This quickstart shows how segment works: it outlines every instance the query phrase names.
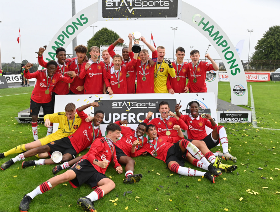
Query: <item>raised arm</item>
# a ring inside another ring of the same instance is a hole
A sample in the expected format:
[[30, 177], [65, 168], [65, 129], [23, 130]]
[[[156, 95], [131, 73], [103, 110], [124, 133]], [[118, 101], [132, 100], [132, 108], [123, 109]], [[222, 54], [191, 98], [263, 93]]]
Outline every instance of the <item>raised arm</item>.
[[153, 52], [157, 49], [154, 48], [154, 46], [150, 45], [143, 36], [139, 39]]
[[209, 59], [211, 62], [215, 71], [217, 71], [219, 68], [217, 64], [215, 62], [210, 56], [211, 55], [207, 54], [204, 56]]

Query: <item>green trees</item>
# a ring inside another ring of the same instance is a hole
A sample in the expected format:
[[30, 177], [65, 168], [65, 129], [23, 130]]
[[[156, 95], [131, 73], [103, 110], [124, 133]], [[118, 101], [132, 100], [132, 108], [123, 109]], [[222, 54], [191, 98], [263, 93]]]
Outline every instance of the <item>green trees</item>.
[[265, 32], [264, 36], [260, 39], [255, 47], [255, 51], [251, 59], [250, 64], [252, 66], [256, 68], [257, 69], [261, 68], [264, 69], [270, 69], [268, 70], [279, 68], [280, 66], [280, 26], [274, 26], [269, 28], [269, 30]]

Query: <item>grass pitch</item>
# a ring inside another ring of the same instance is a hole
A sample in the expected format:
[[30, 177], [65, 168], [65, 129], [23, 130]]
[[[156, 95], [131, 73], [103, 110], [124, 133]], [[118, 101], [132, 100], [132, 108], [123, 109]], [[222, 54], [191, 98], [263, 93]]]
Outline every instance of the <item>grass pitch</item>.
[[[164, 163], [149, 156], [135, 158], [136, 163], [135, 174], [141, 173], [143, 177], [139, 183], [131, 185], [122, 184], [124, 174], [118, 175], [110, 165], [106, 173], [116, 184], [116, 188], [102, 199], [94, 203], [98, 212], [117, 211], [279, 211], [280, 203], [280, 191], [279, 176], [280, 172], [279, 157], [279, 144], [280, 130], [274, 130], [256, 129], [250, 124], [224, 124], [227, 131], [231, 153], [238, 158], [237, 162], [238, 168], [234, 173], [224, 173], [216, 179], [216, 183], [212, 184], [207, 180], [200, 177], [187, 177], [178, 175], [169, 171]], [[0, 116], [0, 153], [20, 144], [33, 141], [30, 124], [18, 124], [15, 119], [18, 112], [29, 107], [30, 96], [33, 88], [25, 87], [21, 88], [0, 89], [0, 101], [1, 105]], [[21, 163], [19, 162], [10, 168], [0, 173], [0, 212], [7, 212], [18, 211], [19, 204], [23, 196], [54, 175], [51, 171], [54, 165], [37, 166], [21, 169]], [[247, 84], [253, 86], [253, 90], [258, 127], [280, 129], [280, 113], [278, 108], [280, 101], [278, 97], [280, 92], [280, 82], [255, 82]], [[92, 191], [89, 186], [84, 185], [76, 189], [72, 188], [69, 183], [65, 183], [42, 195], [37, 196], [30, 205], [30, 211], [42, 211], [46, 212], [61, 211], [83, 211], [76, 203], [79, 197], [84, 196]], [[230, 102], [230, 92], [229, 83], [219, 82], [219, 98]], [[39, 137], [45, 136], [47, 130], [43, 125], [39, 125]], [[1, 165], [16, 155], [12, 155], [0, 160]], [[187, 163], [184, 165], [195, 168]], [[26, 160], [37, 159], [34, 157]], [[220, 148], [214, 148], [214, 152]]]

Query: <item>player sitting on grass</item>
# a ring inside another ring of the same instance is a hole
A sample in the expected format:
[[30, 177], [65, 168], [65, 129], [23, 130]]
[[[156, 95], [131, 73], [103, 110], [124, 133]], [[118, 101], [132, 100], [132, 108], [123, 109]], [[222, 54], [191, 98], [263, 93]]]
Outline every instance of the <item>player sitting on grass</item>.
[[[181, 107], [181, 105], [177, 104], [175, 109], [177, 116], [181, 119], [187, 124], [188, 128], [188, 139], [201, 140], [203, 140], [206, 144], [209, 149], [210, 149], [218, 145], [220, 140], [223, 149], [223, 153], [218, 153], [217, 156], [220, 156], [227, 160], [232, 160], [236, 162], [237, 158], [231, 155], [228, 151], [228, 140], [225, 128], [222, 126], [218, 126], [212, 118], [210, 114], [206, 114], [204, 119], [199, 114], [199, 104], [197, 101], [193, 101], [188, 103], [188, 105], [190, 109], [191, 114], [189, 115], [183, 115], [178, 111]], [[208, 135], [206, 133], [205, 125], [206, 126], [210, 128], [214, 130]], [[199, 148], [199, 143], [194, 144]]]
[[78, 187], [85, 183], [87, 183], [92, 188], [97, 188], [88, 195], [84, 197], [79, 198], [77, 203], [85, 209], [83, 210], [92, 211], [92, 212], [96, 211], [94, 207], [92, 202], [93, 202], [101, 198], [115, 188], [115, 183], [110, 179], [105, 176], [106, 170], [110, 163], [113, 159], [115, 166], [116, 170], [119, 174], [122, 173], [122, 168], [117, 160], [116, 153], [113, 143], [120, 137], [121, 129], [117, 124], [109, 124], [106, 129], [107, 134], [106, 137], [99, 138], [95, 140], [88, 153], [83, 156], [82, 160], [77, 163], [71, 169], [60, 175], [54, 177], [50, 179], [43, 183], [31, 192], [25, 195], [22, 200], [19, 207], [21, 211], [28, 211], [29, 205], [34, 198], [38, 195], [46, 192], [58, 185], [64, 183], [68, 181], [74, 188]]
[[[138, 149], [140, 149], [146, 142], [147, 144], [147, 140], [148, 139], [143, 136], [146, 131], [146, 129], [147, 125], [144, 123], [140, 123], [137, 128], [136, 131], [128, 127], [121, 126], [121, 130], [122, 138], [115, 143], [113, 144], [115, 145], [117, 158], [120, 164], [124, 164], [126, 172], [125, 175], [124, 183], [132, 183], [139, 182], [143, 175], [139, 174], [134, 175], [134, 169], [135, 161], [130, 157], [131, 155], [131, 150], [133, 145]], [[58, 165], [53, 168], [52, 173], [56, 174], [63, 169], [69, 168], [69, 167], [73, 165], [80, 160], [83, 156], [80, 156], [68, 162], [63, 163], [62, 165]], [[126, 119], [122, 121], [117, 121], [116, 124], [120, 125], [124, 124], [128, 124], [127, 123]], [[137, 144], [134, 144], [135, 141], [137, 141]]]
[[[168, 142], [169, 137], [157, 137], [157, 130], [155, 126], [151, 124], [147, 128], [147, 134], [150, 139], [141, 149], [135, 151], [133, 147], [132, 152], [132, 156], [138, 156], [146, 152], [147, 152], [154, 157], [165, 162], [170, 170], [176, 173], [187, 176], [203, 176], [209, 180], [213, 183], [215, 183], [215, 177], [222, 174], [221, 170], [217, 168], [212, 164], [209, 163], [205, 157], [198, 148], [189, 141], [185, 139], [180, 140], [175, 144]], [[186, 151], [190, 152], [195, 158], [201, 161], [209, 172], [203, 172], [199, 171], [189, 168], [184, 167], [184, 161], [182, 157], [186, 152]], [[175, 125], [173, 129], [178, 130], [178, 135], [183, 138], [183, 134], [178, 125]], [[202, 152], [205, 152], [204, 148]]]
[[[8, 168], [16, 162], [19, 161], [24, 160], [25, 158], [33, 156], [39, 153], [60, 151], [63, 155], [61, 162], [69, 161], [77, 154], [82, 151], [86, 148], [92, 143], [93, 137], [93, 129], [91, 125], [92, 123], [85, 120], [88, 116], [82, 111], [91, 106], [93, 107], [97, 107], [100, 105], [96, 102], [94, 102], [89, 104], [79, 107], [76, 111], [79, 116], [82, 120], [81, 124], [77, 131], [70, 136], [57, 140], [46, 145], [42, 146], [32, 149], [13, 158], [6, 162], [1, 165], [1, 169], [4, 170]], [[54, 164], [53, 159], [42, 159], [37, 161], [27, 161], [22, 163], [22, 168], [26, 168], [26, 167], [35, 165]]]
[[51, 134], [45, 137], [27, 144], [22, 144], [15, 147], [3, 153], [0, 153], [0, 158], [3, 158], [9, 155], [23, 152], [37, 147], [45, 145], [53, 141], [58, 140], [64, 137], [71, 135], [77, 130], [81, 123], [81, 119], [76, 112], [76, 108], [75, 104], [71, 103], [68, 103], [65, 107], [65, 112], [60, 112], [52, 114], [48, 114], [44, 116], [45, 124], [46, 127], [50, 126], [50, 123], [59, 123], [58, 130], [54, 133]]

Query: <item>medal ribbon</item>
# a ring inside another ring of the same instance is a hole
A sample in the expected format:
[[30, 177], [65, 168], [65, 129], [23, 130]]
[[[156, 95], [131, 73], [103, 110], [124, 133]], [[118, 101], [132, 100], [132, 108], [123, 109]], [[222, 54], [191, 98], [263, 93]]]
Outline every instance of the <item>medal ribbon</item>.
[[158, 137], [154, 140], [156, 141], [154, 145], [153, 143], [154, 139], [152, 142], [148, 142], [150, 143], [150, 147], [152, 147], [153, 146], [155, 151], [154, 154], [157, 154], [157, 150], [155, 149], [157, 149], [157, 145]]
[[[51, 83], [50, 81], [50, 84], [48, 84], [48, 77], [49, 79], [48, 74], [46, 69], [46, 73], [47, 83], [48, 88], [47, 89], [48, 91]], [[53, 75], [51, 78], [51, 80], [52, 82]]]
[[69, 129], [69, 133], [70, 133], [75, 121], [75, 115], [73, 121], [71, 128], [70, 125], [70, 123], [68, 118], [67, 118]]
[[104, 137], [110, 149], [112, 154], [112, 158], [113, 158], [114, 146], [112, 142], [112, 146], [110, 143], [106, 137], [107, 136]]
[[[145, 65], [145, 68], [143, 70], [142, 61], [141, 64], [141, 68], [143, 72], [143, 76], [145, 77], [145, 73], [147, 65], [148, 65], [148, 60]], [[143, 63], [143, 65], [144, 65], [144, 64]]]
[[60, 64], [59, 65], [57, 61], [57, 65], [58, 64], [61, 74], [63, 72], [63, 76], [64, 76], [65, 66], [65, 62], [63, 66], [63, 71], [61, 69]]
[[[157, 77], [159, 71], [163, 62], [162, 62], [157, 70], [157, 74], [156, 72], [155, 77]], [[158, 63], [156, 66], [157, 68]]]
[[76, 63], [78, 71], [78, 77], [80, 72], [79, 67], [78, 60], [76, 58]]
[[177, 60], [176, 62], [177, 74], [178, 78], [184, 64], [182, 64], [180, 69], [178, 73], [178, 65], [180, 65], [179, 63], [177, 66]]
[[163, 118], [162, 120], [164, 123], [167, 129], [168, 132], [169, 130], [167, 124], [167, 122], [166, 124]]
[[93, 132], [94, 138], [93, 140], [95, 140], [95, 138], [99, 136], [99, 132], [102, 131], [100, 129], [100, 125], [98, 128], [97, 136], [95, 136], [94, 128], [94, 124], [92, 123], [93, 128]]
[[[197, 65], [194, 65], [194, 63], [192, 63], [193, 71], [194, 78], [196, 78], [196, 74], [197, 68], [200, 62], [198, 62]], [[194, 69], [195, 67], [195, 71]]]
[[114, 68], [114, 73], [118, 81], [118, 85], [119, 84], [120, 74], [121, 70], [121, 66], [119, 71], [118, 69], [118, 74], [116, 74], [116, 70]]

